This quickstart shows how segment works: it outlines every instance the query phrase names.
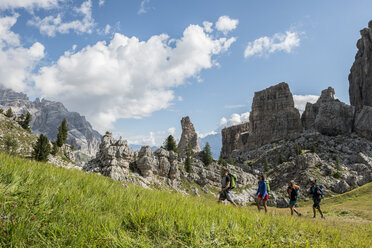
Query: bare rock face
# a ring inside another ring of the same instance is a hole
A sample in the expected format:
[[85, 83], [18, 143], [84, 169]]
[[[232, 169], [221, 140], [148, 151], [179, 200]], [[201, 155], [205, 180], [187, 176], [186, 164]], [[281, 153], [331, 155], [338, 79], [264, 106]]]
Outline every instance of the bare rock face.
[[240, 149], [238, 150], [244, 149], [244, 146], [247, 140], [243, 137], [248, 137], [250, 128], [249, 122], [248, 122], [246, 123], [245, 123], [229, 127], [222, 129], [222, 154], [224, 158], [228, 158], [232, 153], [233, 150]]
[[90, 156], [95, 155], [98, 150], [100, 140], [102, 136], [92, 128], [91, 124], [82, 116], [78, 113], [74, 112], [69, 112], [62, 103], [58, 102], [50, 101], [43, 99], [41, 100], [37, 98], [35, 101], [30, 101], [26, 94], [15, 92], [9, 89], [4, 89], [0, 88], [0, 108], [7, 110], [10, 106], [16, 115], [26, 114], [29, 111], [32, 115], [30, 126], [33, 134], [38, 134], [43, 133], [51, 140], [55, 140], [58, 132], [58, 127], [64, 118], [67, 120], [69, 132], [68, 133], [68, 143], [73, 141], [76, 149]]
[[181, 123], [182, 127], [182, 131], [181, 138], [178, 145], [178, 149], [181, 155], [181, 156], [185, 156], [188, 145], [190, 143], [193, 150], [196, 153], [200, 152], [200, 149], [198, 141], [198, 137], [193, 124], [188, 116], [182, 118]]
[[138, 154], [137, 163], [137, 168], [141, 171], [141, 175], [146, 178], [146, 177], [150, 177], [153, 175], [153, 171], [156, 169], [158, 162], [157, 158], [154, 155], [151, 150], [150, 146], [143, 146], [139, 152]]
[[366, 106], [365, 106], [357, 113], [355, 118], [354, 129], [357, 134], [370, 140], [372, 140], [372, 107]]
[[361, 109], [364, 106], [372, 106], [372, 41], [372, 21], [370, 21], [367, 28], [360, 31], [362, 37], [358, 40], [357, 45], [358, 51], [355, 57], [355, 61], [352, 66], [350, 71], [349, 78], [349, 91], [350, 103], [357, 108], [357, 110]]
[[252, 110], [250, 114], [250, 122], [251, 132], [248, 138], [246, 148], [250, 150], [271, 142], [287, 138], [292, 134], [302, 131], [301, 121], [299, 111], [295, 108], [292, 94], [287, 83], [281, 83], [276, 85], [255, 93], [252, 105]]
[[308, 130], [316, 130], [325, 135], [330, 135], [349, 134], [353, 131], [353, 127], [355, 108], [346, 104], [341, 102], [334, 98], [335, 93], [334, 88], [330, 87], [327, 89], [323, 90], [320, 97], [317, 102], [313, 104], [307, 102], [306, 108], [301, 118], [303, 127]]

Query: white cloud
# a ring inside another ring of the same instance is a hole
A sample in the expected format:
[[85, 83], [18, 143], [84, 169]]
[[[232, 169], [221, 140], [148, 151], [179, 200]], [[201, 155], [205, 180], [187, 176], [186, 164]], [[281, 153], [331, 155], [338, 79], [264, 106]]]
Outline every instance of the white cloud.
[[142, 0], [140, 5], [140, 9], [138, 10], [137, 14], [143, 14], [147, 13], [148, 9], [146, 6], [150, 1], [151, 0]]
[[315, 103], [318, 100], [319, 96], [313, 95], [293, 95], [294, 102], [295, 106], [300, 112], [301, 113], [305, 111], [306, 104], [307, 102], [311, 103]]
[[205, 21], [204, 20], [203, 25], [205, 32], [209, 33], [213, 32], [212, 25], [213, 27], [213, 23], [211, 22]]
[[140, 135], [132, 137], [129, 137], [127, 140], [129, 144], [139, 145], [143, 145], [154, 146], [159, 145], [159, 141], [158, 143], [157, 140], [156, 136], [154, 132], [151, 132], [147, 135]]
[[197, 25], [191, 25], [184, 30], [183, 37], [174, 41], [173, 45], [169, 45], [170, 36], [164, 34], [152, 36], [148, 41], [141, 41], [136, 37], [130, 37], [117, 33], [108, 44], [103, 41], [76, 51], [67, 52], [55, 63], [49, 66], [41, 67], [38, 73], [34, 78], [35, 86], [45, 97], [64, 102], [71, 110], [80, 112], [86, 116], [99, 131], [110, 129], [115, 121], [120, 118], [141, 118], [150, 116], [152, 112], [168, 108], [175, 97], [172, 89], [183, 84], [190, 78], [196, 78], [203, 69], [209, 69], [217, 64], [213, 57], [227, 50], [234, 40], [234, 38], [227, 39], [226, 37], [216, 39], [211, 35], [205, 33], [202, 27]]
[[198, 131], [198, 137], [200, 138], [204, 138], [209, 135], [216, 135], [217, 133], [217, 131], [209, 131], [211, 132], [203, 133], [199, 133]]
[[60, 13], [55, 16], [48, 16], [42, 19], [36, 16], [31, 20], [27, 21], [29, 25], [39, 28], [40, 33], [48, 36], [53, 37], [58, 33], [65, 34], [69, 33], [70, 31], [74, 31], [79, 34], [82, 33], [92, 33], [95, 23], [94, 19], [92, 17], [92, 4], [91, 0], [86, 0], [88, 1], [83, 2], [80, 8], [73, 8], [74, 12], [84, 17], [80, 20], [73, 20], [65, 23], [62, 19], [62, 14]]
[[285, 34], [281, 33], [277, 33], [270, 37], [265, 36], [248, 43], [248, 45], [245, 50], [244, 55], [245, 58], [256, 55], [261, 56], [270, 54], [276, 52], [280, 51], [284, 51], [290, 53], [294, 47], [298, 47], [300, 44], [300, 39], [299, 34], [295, 32], [287, 31]]
[[229, 32], [235, 29], [236, 29], [237, 25], [238, 25], [239, 21], [238, 19], [232, 19], [228, 16], [220, 16], [218, 20], [215, 25], [217, 30], [222, 32], [226, 35]]
[[99, 2], [98, 3], [100, 7], [104, 5], [105, 1], [106, 0], [99, 0]]
[[59, 3], [61, 2], [65, 2], [68, 0], [1, 0], [0, 3], [0, 9], [9, 9], [24, 8], [28, 9], [41, 8], [49, 9], [58, 7]]
[[219, 123], [219, 129], [223, 129], [222, 128], [231, 126], [236, 125], [247, 122], [249, 122], [249, 118], [250, 112], [244, 112], [246, 113], [239, 114], [235, 113], [231, 115], [229, 119], [222, 117]]
[[176, 132], [176, 128], [174, 127], [172, 127], [168, 129], [168, 133], [173, 136], [174, 136]]
[[18, 14], [0, 18], [0, 85], [17, 91], [25, 91], [28, 87], [33, 69], [34, 69], [38, 61], [44, 57], [44, 47], [41, 43], [37, 42], [28, 48], [22, 46], [18, 35], [11, 31], [11, 27], [17, 22]]
[[182, 96], [178, 96], [177, 99], [178, 101], [182, 102], [184, 100]]
[[243, 104], [240, 104], [236, 105], [225, 105], [224, 108], [228, 109], [232, 109], [245, 107], [245, 105]]

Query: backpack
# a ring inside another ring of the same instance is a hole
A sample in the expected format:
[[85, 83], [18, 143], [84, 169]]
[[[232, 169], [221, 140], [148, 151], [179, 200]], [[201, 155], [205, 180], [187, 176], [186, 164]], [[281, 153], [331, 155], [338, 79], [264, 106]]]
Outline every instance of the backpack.
[[294, 185], [294, 188], [296, 192], [296, 198], [299, 198], [301, 194], [300, 187], [299, 185]]
[[325, 195], [324, 191], [321, 189], [323, 189], [323, 185], [319, 184], [316, 185], [316, 186], [319, 190], [321, 194], [322, 199]]
[[270, 194], [270, 188], [269, 181], [267, 180], [265, 180], [266, 185], [267, 193]]
[[236, 187], [236, 183], [237, 177], [235, 174], [229, 174], [230, 178], [230, 189], [234, 189]]

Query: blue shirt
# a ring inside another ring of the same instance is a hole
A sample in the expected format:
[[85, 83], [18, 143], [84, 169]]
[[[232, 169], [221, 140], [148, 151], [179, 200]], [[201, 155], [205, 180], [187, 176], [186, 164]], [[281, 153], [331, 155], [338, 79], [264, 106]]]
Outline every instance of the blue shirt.
[[260, 194], [263, 198], [264, 197], [269, 194], [267, 192], [267, 187], [265, 181], [259, 181], [258, 183], [258, 187], [256, 195]]

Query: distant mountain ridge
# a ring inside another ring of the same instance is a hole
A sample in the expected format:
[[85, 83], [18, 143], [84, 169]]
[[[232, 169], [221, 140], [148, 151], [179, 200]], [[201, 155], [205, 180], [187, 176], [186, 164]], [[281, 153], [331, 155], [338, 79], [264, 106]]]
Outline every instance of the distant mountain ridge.
[[71, 112], [66, 109], [62, 103], [38, 98], [34, 101], [30, 101], [26, 94], [13, 91], [14, 90], [0, 88], [0, 108], [4, 109], [5, 112], [10, 106], [16, 115], [26, 114], [28, 112], [32, 113], [31, 127], [32, 133], [37, 134], [43, 133], [45, 135], [51, 140], [55, 140], [58, 132], [58, 128], [63, 119], [66, 118], [69, 130], [67, 143], [73, 141], [75, 145], [75, 149], [80, 151], [90, 156], [94, 156], [98, 150], [101, 138], [101, 134], [94, 130], [89, 122], [85, 118], [85, 117], [76, 112]]

